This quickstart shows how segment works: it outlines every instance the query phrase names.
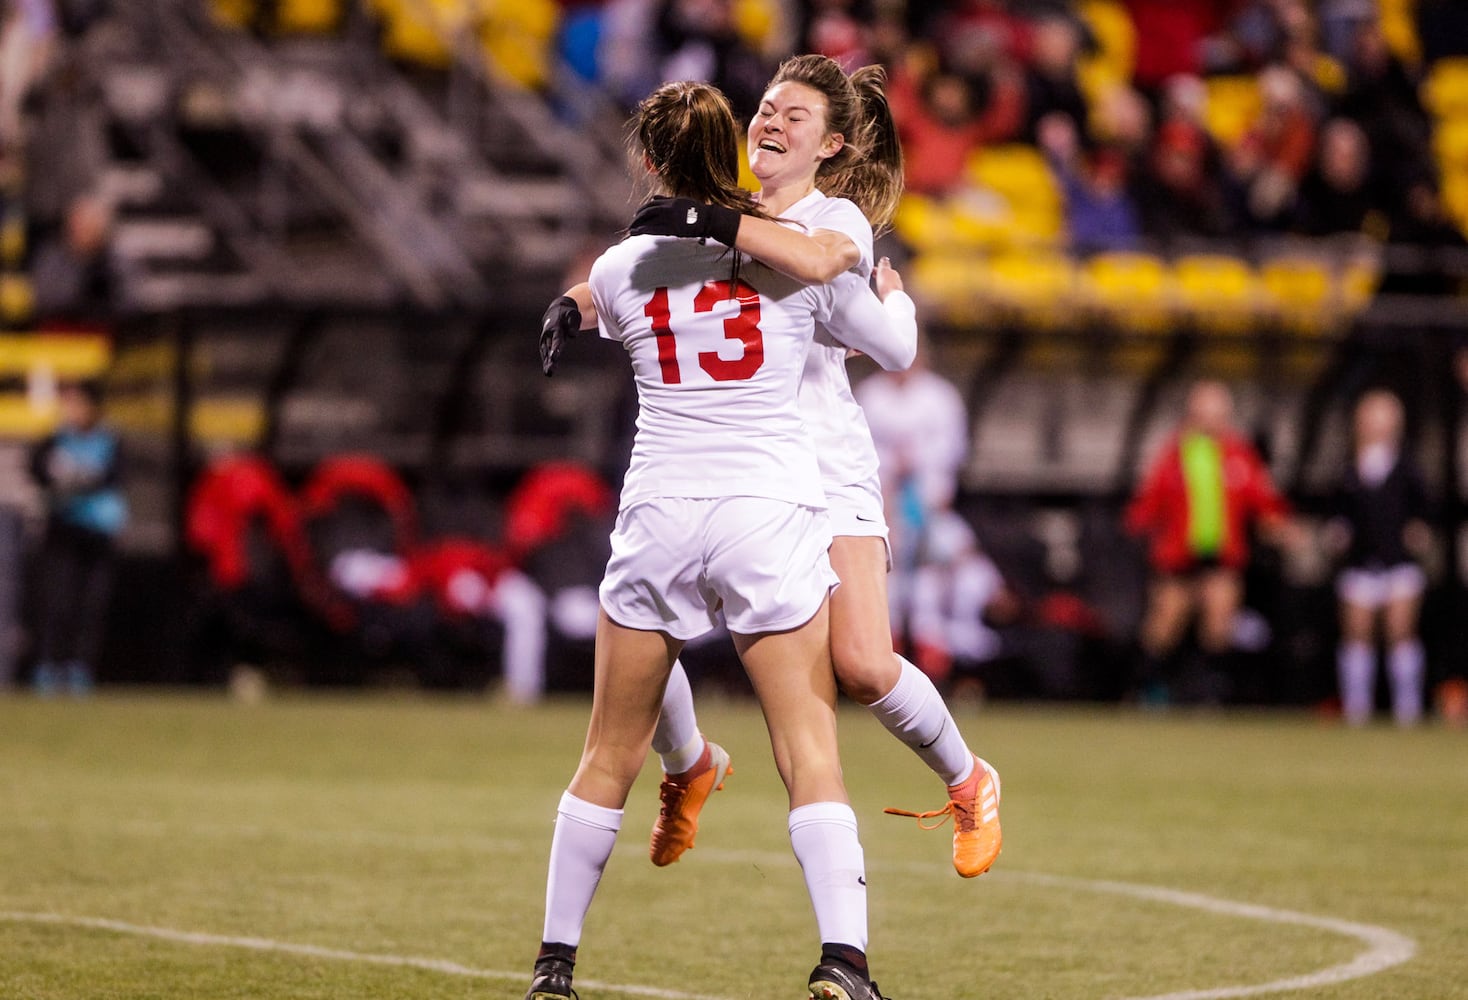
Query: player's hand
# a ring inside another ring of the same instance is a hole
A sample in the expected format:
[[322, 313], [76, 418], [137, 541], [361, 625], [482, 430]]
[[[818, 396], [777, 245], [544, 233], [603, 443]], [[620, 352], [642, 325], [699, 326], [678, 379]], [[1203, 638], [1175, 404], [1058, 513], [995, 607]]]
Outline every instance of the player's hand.
[[544, 315], [539, 342], [539, 354], [544, 375], [551, 376], [567, 341], [574, 338], [581, 325], [581, 313], [575, 300], [568, 296], [561, 296], [551, 304]]
[[712, 239], [726, 246], [733, 247], [738, 233], [741, 213], [726, 207], [707, 204], [690, 199], [656, 196], [644, 203], [635, 215], [629, 228], [630, 235], [651, 235], [687, 238]]
[[884, 256], [878, 263], [873, 273], [873, 277], [879, 299], [885, 300], [891, 292], [904, 290], [904, 284], [900, 274], [891, 265], [890, 258]]

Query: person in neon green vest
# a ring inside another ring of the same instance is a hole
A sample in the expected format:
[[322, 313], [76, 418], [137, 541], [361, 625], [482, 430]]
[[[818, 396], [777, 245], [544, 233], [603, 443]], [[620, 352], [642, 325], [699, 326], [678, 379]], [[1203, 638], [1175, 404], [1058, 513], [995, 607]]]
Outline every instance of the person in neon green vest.
[[1196, 616], [1199, 647], [1216, 671], [1231, 648], [1234, 622], [1243, 597], [1242, 573], [1249, 559], [1251, 530], [1257, 527], [1265, 539], [1282, 541], [1290, 512], [1256, 449], [1234, 428], [1232, 394], [1225, 383], [1207, 378], [1191, 386], [1182, 422], [1153, 459], [1124, 517], [1127, 530], [1148, 540], [1152, 579], [1139, 637], [1143, 662], [1138, 682], [1144, 695], [1160, 691], [1165, 663], [1181, 645]]

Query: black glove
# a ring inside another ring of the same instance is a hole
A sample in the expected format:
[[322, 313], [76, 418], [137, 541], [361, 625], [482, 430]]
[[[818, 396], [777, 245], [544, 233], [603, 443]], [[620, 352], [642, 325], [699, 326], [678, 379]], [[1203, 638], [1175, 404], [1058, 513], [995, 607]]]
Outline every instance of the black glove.
[[734, 246], [742, 213], [730, 208], [702, 203], [690, 199], [658, 196], [650, 199], [639, 208], [629, 228], [630, 235], [653, 235], [689, 238], [709, 238], [729, 247]]
[[567, 340], [574, 339], [581, 326], [581, 313], [575, 300], [568, 296], [562, 296], [551, 304], [544, 315], [539, 342], [539, 354], [544, 375], [551, 376]]

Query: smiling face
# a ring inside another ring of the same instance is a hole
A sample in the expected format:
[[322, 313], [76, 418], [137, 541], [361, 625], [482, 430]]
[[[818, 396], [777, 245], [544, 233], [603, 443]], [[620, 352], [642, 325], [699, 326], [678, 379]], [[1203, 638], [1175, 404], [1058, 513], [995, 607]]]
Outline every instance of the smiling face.
[[841, 134], [827, 134], [827, 101], [819, 91], [802, 83], [787, 80], [768, 89], [750, 124], [747, 135], [751, 170], [765, 188], [779, 188], [797, 184], [813, 184], [816, 171], [822, 162], [840, 151], [844, 141]]

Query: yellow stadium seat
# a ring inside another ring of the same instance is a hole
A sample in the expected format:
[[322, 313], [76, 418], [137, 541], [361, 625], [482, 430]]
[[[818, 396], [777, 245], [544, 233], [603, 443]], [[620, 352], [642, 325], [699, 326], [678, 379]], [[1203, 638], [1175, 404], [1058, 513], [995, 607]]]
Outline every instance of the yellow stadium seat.
[[1065, 222], [1060, 206], [1030, 206], [1015, 212], [1011, 222], [1011, 243], [1020, 246], [1058, 246], [1066, 235]]
[[38, 406], [23, 392], [0, 393], [0, 439], [36, 440], [53, 431], [57, 422], [58, 412], [55, 406]]
[[1438, 118], [1453, 119], [1468, 117], [1468, 57], [1453, 57], [1441, 59], [1434, 63], [1429, 70], [1423, 86], [1424, 103]]
[[264, 431], [267, 421], [264, 403], [261, 399], [253, 397], [222, 397], [197, 401], [191, 408], [189, 416], [189, 429], [192, 439], [204, 445], [252, 446], [257, 443]]
[[1433, 146], [1440, 171], [1445, 174], [1462, 169], [1468, 169], [1468, 117], [1448, 120], [1439, 123], [1433, 132]]
[[0, 375], [25, 377], [42, 370], [59, 379], [76, 379], [97, 377], [107, 370], [111, 356], [110, 345], [105, 337], [94, 335], [28, 333], [15, 335], [0, 336]]
[[975, 186], [998, 193], [1014, 209], [1055, 207], [1062, 204], [1063, 197], [1043, 154], [1033, 146], [1015, 143], [982, 148], [971, 153], [965, 165], [966, 176]]
[[1260, 307], [1260, 290], [1256, 276], [1248, 264], [1239, 258], [1225, 255], [1201, 254], [1182, 257], [1175, 262], [1173, 270], [1179, 303], [1202, 331], [1225, 334], [1242, 334], [1252, 328]]
[[775, 0], [733, 0], [733, 18], [735, 29], [741, 38], [756, 51], [766, 51], [782, 21], [783, 14]]
[[972, 186], [951, 197], [955, 233], [966, 246], [992, 249], [1055, 244], [1064, 233], [1063, 198], [1042, 154], [1030, 145], [1008, 144], [974, 151], [966, 162], [966, 175]]
[[1232, 145], [1240, 140], [1258, 113], [1260, 102], [1255, 76], [1246, 75], [1213, 77], [1206, 79], [1207, 99], [1205, 107], [1205, 123], [1208, 130], [1218, 142], [1224, 145]]
[[276, 9], [276, 27], [280, 32], [306, 34], [331, 32], [336, 29], [344, 13], [341, 0], [280, 0]]
[[[343, 0], [278, 0], [272, 13], [274, 29], [284, 34], [301, 34], [324, 33], [335, 30], [344, 14]], [[257, 0], [211, 0], [210, 8], [216, 20], [236, 28], [246, 28], [263, 12]]]
[[479, 34], [481, 44], [491, 66], [508, 79], [524, 87], [534, 88], [544, 86], [549, 76], [549, 51], [558, 21], [558, 8], [553, 0], [488, 0], [482, 7]]
[[255, 15], [256, 7], [254, 0], [213, 0], [208, 7], [216, 20], [236, 28], [242, 28], [248, 25]]
[[1441, 192], [1444, 206], [1448, 214], [1464, 234], [1468, 236], [1468, 170], [1458, 170], [1443, 177]]
[[1122, 330], [1153, 333], [1165, 331], [1172, 321], [1173, 297], [1171, 276], [1163, 260], [1153, 255], [1141, 253], [1116, 252], [1099, 254], [1087, 260], [1081, 269], [1080, 288], [1094, 313]]
[[980, 303], [980, 277], [984, 263], [981, 257], [950, 252], [931, 252], [920, 255], [913, 260], [908, 269], [908, 277], [914, 295], [923, 302], [925, 308], [955, 323], [967, 323], [976, 320]]
[[1118, 0], [1087, 0], [1079, 5], [1078, 11], [1098, 43], [1098, 52], [1079, 61], [1077, 78], [1091, 108], [1099, 106], [1111, 88], [1127, 84], [1131, 79], [1135, 63], [1136, 31], [1130, 15]]
[[1130, 14], [1119, 0], [1083, 0], [1078, 6], [1078, 12], [1098, 43], [1099, 52], [1094, 61], [1105, 64], [1109, 72], [1114, 72], [1120, 80], [1130, 79], [1135, 64], [1136, 30]]
[[34, 290], [28, 277], [18, 273], [0, 274], [0, 322], [15, 326], [29, 321], [34, 310]]
[[1060, 206], [1040, 203], [1014, 205], [992, 191], [973, 189], [954, 196], [945, 203], [953, 234], [959, 245], [973, 249], [995, 250], [1008, 248], [1053, 245], [1060, 240], [1065, 228]]
[[955, 227], [954, 213], [946, 203], [926, 196], [907, 193], [901, 200], [893, 224], [894, 230], [903, 242], [918, 252], [930, 251], [943, 248], [953, 248], [963, 242]]
[[1338, 95], [1344, 91], [1347, 84], [1346, 68], [1338, 61], [1327, 54], [1317, 54], [1309, 67], [1310, 76], [1314, 83], [1327, 95]]
[[1340, 307], [1347, 316], [1352, 316], [1368, 306], [1375, 295], [1381, 279], [1381, 261], [1376, 255], [1358, 254], [1344, 263], [1338, 280]]
[[1259, 266], [1259, 279], [1273, 309], [1286, 330], [1299, 334], [1318, 335], [1333, 327], [1338, 319], [1338, 299], [1334, 274], [1327, 263], [1315, 258], [1292, 256], [1273, 259]]
[[1377, 0], [1378, 13], [1381, 30], [1388, 47], [1404, 64], [1414, 67], [1420, 65], [1422, 58], [1420, 40], [1416, 29], [1415, 10], [1416, 0]]
[[447, 41], [470, 20], [466, 0], [369, 0], [369, 6], [380, 16], [384, 29], [381, 43], [385, 52], [393, 58], [432, 68], [446, 68], [452, 64], [452, 52]]
[[1074, 318], [1076, 279], [1074, 266], [1068, 257], [1057, 253], [1035, 252], [999, 253], [990, 258], [979, 277], [982, 293], [993, 305], [1026, 324], [1042, 329], [1055, 329]]

